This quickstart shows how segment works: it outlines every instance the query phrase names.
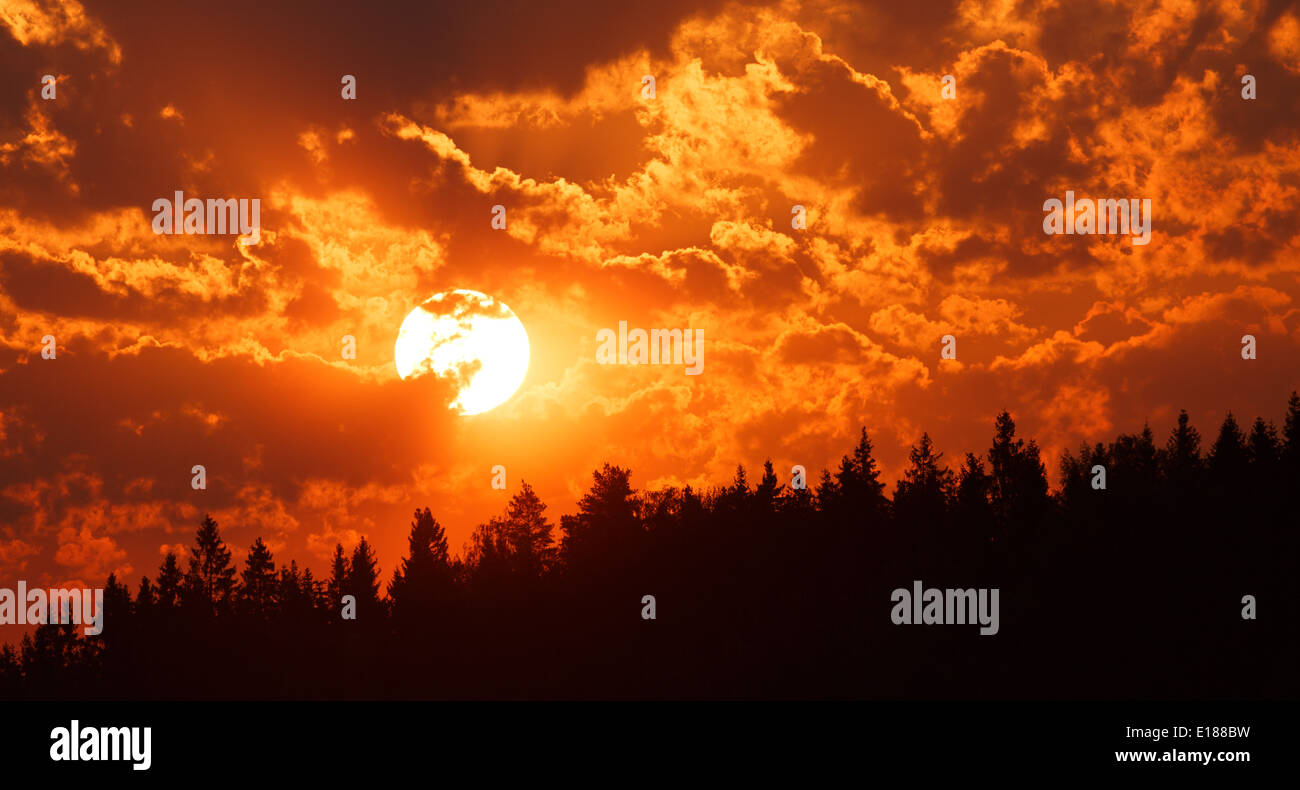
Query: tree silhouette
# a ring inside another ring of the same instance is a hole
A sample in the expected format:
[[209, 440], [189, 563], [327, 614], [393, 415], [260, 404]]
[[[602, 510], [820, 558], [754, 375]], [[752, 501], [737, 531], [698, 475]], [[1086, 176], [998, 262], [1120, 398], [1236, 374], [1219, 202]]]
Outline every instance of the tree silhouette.
[[884, 485], [879, 479], [879, 470], [872, 453], [874, 449], [864, 428], [852, 453], [843, 457], [836, 479], [838, 497], [837, 504], [844, 512], [852, 513], [865, 522], [870, 523], [880, 518], [886, 511], [889, 503], [884, 494]]
[[[507, 599], [522, 600], [534, 594], [540, 581], [555, 565], [557, 554], [552, 534], [554, 528], [545, 515], [546, 506], [526, 482], [522, 482], [519, 492], [512, 497], [503, 517], [495, 517], [477, 527], [470, 539], [465, 564], [470, 583], [479, 598], [497, 605]], [[570, 543], [571, 549], [580, 552], [585, 544], [589, 548], [595, 544], [583, 543], [584, 538], [599, 540], [601, 535], [578, 536], [576, 544]]]
[[1112, 461], [1107, 489], [1115, 492], [1127, 505], [1136, 506], [1141, 503], [1150, 503], [1151, 493], [1159, 489], [1160, 473], [1159, 451], [1155, 446], [1154, 435], [1149, 425], [1144, 423], [1143, 430], [1138, 434], [1121, 434], [1111, 446], [1108, 455]]
[[343, 595], [348, 594], [348, 579], [350, 575], [350, 563], [341, 544], [337, 544], [331, 559], [331, 574], [326, 586], [328, 602], [326, 607], [331, 608], [340, 607]]
[[[500, 514], [476, 528], [461, 557], [452, 556], [444, 529], [429, 508], [415, 509], [406, 549], [382, 598], [375, 550], [363, 537], [350, 552], [336, 544], [324, 582], [293, 560], [279, 569], [261, 537], [251, 545], [238, 583], [215, 521], [204, 517], [183, 576], [176, 553], [167, 552], [153, 581], [142, 576], [134, 600], [115, 573], [105, 583], [105, 633], [87, 637], [71, 624], [43, 623], [0, 654], [0, 698], [526, 698], [1052, 697], [1257, 698], [1300, 696], [1294, 668], [1300, 649], [1294, 615], [1300, 595], [1300, 532], [1293, 525], [1300, 480], [1300, 398], [1292, 393], [1281, 435], [1264, 419], [1255, 419], [1246, 435], [1228, 415], [1206, 459], [1185, 411], [1159, 450], [1149, 427], [1105, 441], [1093, 435], [1060, 458], [1060, 487], [1050, 494], [1037, 444], [1018, 438], [1010, 413], [998, 414], [987, 456], [965, 452], [955, 476], [927, 433], [918, 440], [890, 498], [885, 497], [867, 433], [813, 491], [782, 487], [770, 460], [753, 486], [741, 466], [722, 486], [636, 491], [626, 468], [605, 464], [560, 527], [563, 539], [557, 553], [546, 505], [525, 482]], [[901, 630], [883, 615], [890, 590], [919, 580], [930, 586], [996, 586], [1002, 592], [1004, 629], [990, 641], [963, 627]], [[1269, 616], [1245, 621], [1236, 608], [1246, 592], [1267, 603]], [[355, 594], [359, 623], [340, 626], [340, 598]], [[657, 596], [658, 620], [642, 620], [643, 595]], [[1106, 487], [1093, 485], [1097, 464], [1106, 468]]]
[[1188, 412], [1180, 410], [1176, 428], [1172, 432], [1166, 444], [1165, 457], [1165, 476], [1176, 490], [1186, 491], [1199, 487], [1204, 469], [1200, 453], [1200, 436], [1198, 431], [1190, 425]]
[[384, 605], [379, 596], [379, 566], [372, 547], [363, 535], [352, 553], [348, 566], [348, 571], [344, 586], [345, 593], [355, 596], [357, 620], [371, 624], [375, 624], [384, 612]]
[[1261, 418], [1256, 418], [1246, 443], [1248, 456], [1250, 465], [1260, 474], [1272, 475], [1280, 459], [1280, 447], [1276, 430], [1273, 424], [1265, 421]]
[[520, 491], [510, 499], [505, 520], [507, 542], [513, 553], [515, 570], [525, 580], [538, 580], [553, 563], [556, 552], [554, 545], [553, 526], [545, 515], [546, 506], [527, 483], [521, 481]]
[[437, 605], [445, 606], [453, 591], [454, 575], [444, 530], [427, 507], [415, 511], [408, 540], [408, 555], [394, 572], [388, 593], [394, 617], [413, 622], [429, 616]]
[[804, 521], [809, 520], [816, 509], [816, 503], [813, 490], [808, 487], [808, 482], [805, 478], [802, 487], [795, 487], [793, 483], [782, 492], [778, 491], [779, 511], [789, 519]]
[[466, 559], [467, 573], [472, 587], [479, 598], [500, 598], [509, 584], [512, 562], [510, 545], [507, 535], [508, 527], [504, 519], [495, 516], [486, 522], [478, 525], [472, 534], [467, 549]]
[[982, 544], [993, 539], [994, 515], [991, 501], [992, 479], [986, 472], [981, 458], [968, 452], [958, 476], [955, 500], [955, 518], [960, 527], [959, 532], [973, 537], [972, 544]]
[[939, 525], [945, 521], [954, 496], [955, 481], [951, 470], [941, 464], [943, 454], [936, 451], [928, 434], [923, 433], [920, 441], [909, 452], [910, 466], [897, 482], [893, 500], [894, 511], [898, 521], [902, 526], [917, 525]]
[[238, 600], [241, 610], [245, 613], [259, 619], [269, 616], [276, 604], [277, 594], [277, 577], [272, 555], [262, 538], [258, 537], [249, 551], [244, 569], [241, 573], [241, 583], [238, 593]]
[[1293, 391], [1288, 402], [1288, 408], [1284, 423], [1282, 440], [1283, 444], [1282, 461], [1293, 471], [1300, 468], [1300, 394]]
[[160, 567], [157, 579], [157, 602], [160, 608], [168, 611], [177, 605], [180, 594], [182, 582], [182, 574], [179, 567], [177, 556], [174, 552], [168, 551]]
[[154, 617], [154, 611], [157, 604], [156, 592], [148, 576], [142, 576], [138, 586], [134, 609], [142, 621], [152, 621]]
[[1016, 426], [1009, 412], [1004, 410], [996, 417], [994, 442], [988, 453], [991, 479], [990, 494], [991, 505], [1001, 531], [1007, 535], [1015, 526], [1032, 528], [1040, 522], [1049, 504], [1046, 476], [1036, 443], [1032, 440], [1027, 443], [1015, 436]]
[[222, 539], [216, 521], [206, 515], [197, 533], [195, 546], [182, 585], [182, 596], [185, 607], [198, 614], [212, 615], [226, 612], [231, 607], [235, 583], [235, 569], [231, 563], [231, 553]]
[[[117, 580], [115, 572], [110, 572], [104, 586], [104, 615], [106, 620], [110, 618], [120, 622], [125, 621], [132, 613], [132, 599], [129, 589]], [[69, 615], [65, 611], [62, 616], [65, 621]], [[83, 617], [87, 617], [88, 613], [83, 612]]]
[[273, 602], [281, 616], [297, 621], [313, 620], [318, 609], [321, 609], [320, 592], [309, 567], [300, 572], [296, 561], [291, 561], [289, 565], [281, 568], [278, 576], [267, 580], [274, 585], [274, 595]]
[[758, 513], [766, 515], [774, 514], [778, 509], [778, 503], [782, 494], [783, 487], [778, 480], [771, 459], [766, 459], [763, 465], [763, 475], [754, 492], [754, 502]]
[[12, 645], [5, 643], [0, 648], [0, 698], [7, 699], [13, 699], [18, 698], [23, 686], [22, 668], [19, 655]]
[[600, 471], [593, 472], [593, 486], [578, 503], [578, 514], [562, 516], [561, 525], [564, 536], [561, 543], [561, 555], [566, 567], [590, 570], [596, 575], [609, 572], [619, 559], [634, 550], [635, 538], [641, 531], [637, 511], [638, 503], [630, 482], [630, 474], [628, 470], [605, 463]]
[[1230, 410], [1226, 415], [1217, 438], [1212, 447], [1209, 458], [1209, 465], [1211, 473], [1217, 476], [1234, 476], [1246, 468], [1247, 458], [1244, 437], [1233, 414]]
[[816, 489], [816, 502], [818, 509], [827, 514], [840, 512], [841, 491], [839, 485], [827, 469], [823, 469]]
[[1208, 461], [1209, 488], [1213, 491], [1216, 497], [1220, 499], [1231, 492], [1240, 491], [1248, 471], [1248, 455], [1244, 437], [1233, 414], [1230, 410], [1226, 415], [1215, 441], [1210, 450]]

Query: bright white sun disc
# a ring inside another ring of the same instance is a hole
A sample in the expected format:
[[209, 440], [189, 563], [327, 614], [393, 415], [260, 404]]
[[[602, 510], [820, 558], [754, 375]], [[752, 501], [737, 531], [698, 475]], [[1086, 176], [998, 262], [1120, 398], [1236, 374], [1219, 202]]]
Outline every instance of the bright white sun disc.
[[466, 415], [480, 414], [502, 404], [518, 390], [527, 372], [530, 353], [528, 337], [521, 322], [505, 304], [477, 291], [459, 289], [434, 295], [408, 314], [401, 325], [395, 345], [395, 363], [399, 377], [403, 380], [428, 374], [449, 378], [457, 384], [457, 394], [450, 406]]

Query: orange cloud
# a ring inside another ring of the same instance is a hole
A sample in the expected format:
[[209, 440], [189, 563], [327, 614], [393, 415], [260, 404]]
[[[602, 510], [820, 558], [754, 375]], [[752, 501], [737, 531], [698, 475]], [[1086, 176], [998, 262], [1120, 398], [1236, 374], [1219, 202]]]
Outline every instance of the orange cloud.
[[[179, 44], [197, 32], [140, 26], [109, 5], [93, 18], [73, 2], [0, 4], [8, 54], [26, 69], [60, 51], [60, 102], [44, 104], [30, 85], [10, 98], [0, 150], [0, 522], [0, 567], [79, 575], [155, 568], [160, 548], [185, 547], [201, 514], [214, 513], [239, 557], [253, 537], [265, 536], [281, 561], [302, 555], [318, 563], [366, 534], [392, 569], [413, 507], [432, 505], [458, 546], [507, 496], [489, 485], [493, 466], [507, 467], [510, 489], [526, 478], [559, 513], [570, 509], [604, 460], [631, 466], [641, 484], [712, 485], [771, 456], [781, 469], [830, 465], [867, 425], [888, 478], [897, 475], [920, 432], [929, 430], [951, 457], [987, 445], [991, 416], [1004, 407], [1049, 451], [1174, 416], [1179, 406], [1277, 415], [1300, 358], [1298, 287], [1295, 16], [1255, 3], [1100, 5], [957, 2], [952, 13], [914, 18], [905, 7], [811, 1], [670, 8], [643, 31], [612, 30], [572, 48], [568, 22], [508, 33], [519, 38], [480, 57], [455, 29], [419, 74], [389, 68], [418, 30], [355, 49], [358, 101], [337, 97], [332, 57], [268, 24], [244, 31], [248, 60], [212, 65]], [[522, 390], [502, 408], [466, 420], [446, 414], [450, 383], [396, 381], [392, 347], [402, 318], [435, 292], [470, 287], [503, 300], [527, 326], [532, 355]], [[256, 246], [221, 237], [153, 235], [148, 206], [173, 192], [262, 199], [264, 229]], [[1140, 248], [1112, 238], [1044, 235], [1042, 201], [1064, 194], [1153, 200], [1153, 243]], [[619, 324], [704, 330], [705, 371], [597, 364], [596, 332]], [[179, 93], [157, 74], [178, 72], [212, 84], [254, 84], [265, 73], [301, 90]], [[1256, 102], [1241, 100], [1237, 81], [1247, 66], [1262, 78]], [[1238, 338], [1259, 333], [1261, 357], [1243, 369]], [[344, 35], [355, 22], [317, 10], [320, 29]], [[188, 487], [193, 463], [208, 466], [208, 490]], [[940, 360], [938, 339], [958, 337], [958, 360]], [[57, 336], [58, 359], [41, 358], [44, 335]], [[957, 77], [954, 100], [938, 93], [943, 74]], [[493, 205], [507, 208], [504, 231], [489, 224]], [[643, 75], [655, 76], [655, 97], [641, 96]], [[355, 360], [339, 353], [345, 335], [356, 341]], [[805, 207], [807, 227], [791, 224], [795, 205]]]

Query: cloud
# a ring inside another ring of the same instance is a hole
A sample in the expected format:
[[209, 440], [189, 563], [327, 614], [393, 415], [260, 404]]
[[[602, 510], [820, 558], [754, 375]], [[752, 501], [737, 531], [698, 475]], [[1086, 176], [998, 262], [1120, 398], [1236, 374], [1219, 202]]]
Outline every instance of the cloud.
[[[1182, 405], [1210, 421], [1226, 406], [1278, 418], [1300, 361], [1296, 200], [1300, 174], [1295, 11], [1275, 4], [854, 3], [835, 1], [670, 3], [592, 15], [576, 2], [534, 8], [488, 1], [450, 15], [423, 3], [372, 16], [373, 35], [357, 38], [353, 13], [312, 6], [313, 36], [299, 36], [301, 7], [236, 2], [214, 18], [103, 3], [7, 3], [0, 12], [0, 55], [20, 76], [0, 89], [0, 570], [55, 576], [153, 572], [161, 547], [187, 546], [204, 512], [217, 517], [238, 558], [257, 535], [274, 544], [277, 558], [317, 562], [366, 535], [392, 568], [415, 506], [432, 505], [459, 547], [478, 521], [500, 511], [506, 494], [489, 486], [495, 464], [530, 482], [558, 513], [570, 510], [604, 460], [632, 467], [640, 484], [711, 485], [771, 456], [779, 468], [832, 466], [866, 425], [888, 478], [898, 475], [922, 430], [952, 457], [988, 445], [993, 414], [1006, 407], [1049, 454], [1110, 432], [1171, 423]], [[453, 381], [397, 381], [392, 349], [402, 318], [434, 294], [465, 288], [507, 303], [528, 329], [532, 354], [523, 388], [503, 407], [469, 419], [449, 414]], [[253, 247], [226, 237], [153, 235], [151, 201], [174, 194], [261, 199], [263, 234]], [[1042, 233], [1043, 201], [1069, 190], [1081, 196], [1152, 199], [1152, 242]], [[704, 330], [705, 372], [596, 364], [596, 332], [619, 324]], [[39, 76], [58, 63], [58, 100], [39, 99]], [[1240, 359], [1240, 337], [1256, 334], [1260, 358]], [[958, 360], [939, 359], [942, 335], [957, 336]], [[357, 76], [357, 100], [338, 95], [341, 74]], [[190, 488], [192, 464], [208, 467], [208, 489]], [[1258, 99], [1240, 98], [1243, 74], [1258, 78]], [[56, 335], [57, 359], [41, 358], [44, 335]], [[956, 98], [939, 93], [942, 75], [956, 76]], [[357, 359], [341, 358], [343, 336], [356, 338]], [[490, 226], [496, 204], [507, 208], [505, 230]], [[641, 96], [643, 75], [655, 76], [655, 98]], [[791, 226], [793, 206], [805, 207], [807, 227]]]
[[126, 552], [118, 547], [112, 538], [107, 536], [94, 536], [90, 528], [83, 525], [80, 529], [64, 528], [58, 535], [58, 548], [53, 559], [57, 564], [66, 568], [68, 573], [82, 579], [101, 579], [112, 573], [123, 576], [132, 572], [132, 566], [125, 562]]
[[0, 9], [0, 22], [22, 46], [55, 46], [68, 42], [82, 50], [103, 49], [110, 63], [120, 63], [122, 56], [120, 48], [99, 22], [90, 16], [82, 5], [74, 0], [58, 0], [54, 2], [38, 3], [31, 0], [8, 0]]
[[19, 577], [27, 571], [29, 558], [40, 554], [40, 547], [19, 538], [12, 538], [6, 539], [0, 538], [0, 571], [7, 577]]

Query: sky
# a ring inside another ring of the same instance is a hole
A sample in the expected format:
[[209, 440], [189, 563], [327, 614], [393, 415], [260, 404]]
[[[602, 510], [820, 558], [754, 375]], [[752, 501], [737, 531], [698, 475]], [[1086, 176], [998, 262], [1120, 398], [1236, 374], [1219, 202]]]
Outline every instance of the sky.
[[[1054, 472], [1062, 450], [1151, 426], [1162, 442], [1182, 407], [1211, 439], [1225, 412], [1280, 421], [1290, 392], [1300, 386], [1300, 134], [1300, 9], [1264, 2], [745, 2], [384, 4], [103, 2], [0, 0], [0, 585], [100, 586], [111, 571], [134, 587], [172, 549], [184, 557], [204, 512], [217, 519], [239, 562], [259, 535], [277, 556], [323, 572], [333, 546], [371, 540], [387, 579], [404, 549], [413, 509], [430, 506], [456, 549], [527, 480], [558, 516], [571, 511], [603, 461], [631, 468], [636, 487], [721, 484], [771, 458], [783, 483], [797, 463], [814, 478], [868, 429], [886, 480], [895, 480], [924, 430], [953, 463], [990, 445], [994, 415], [1007, 408]], [[397, 378], [393, 347], [404, 316], [436, 292], [477, 290], [509, 306], [527, 329], [532, 357], [522, 387], [506, 404], [474, 417], [454, 413], [455, 380]], [[187, 197], [260, 199], [262, 228], [256, 245], [228, 235], [155, 235], [152, 204], [180, 189]], [[1047, 235], [1045, 200], [1081, 197], [1151, 200], [1150, 244], [1122, 235]], [[702, 330], [705, 367], [600, 365], [598, 333], [619, 326]], [[193, 465], [206, 467], [207, 489], [191, 488]], [[955, 337], [956, 359], [940, 358], [943, 336]], [[1244, 334], [1256, 337], [1256, 359], [1242, 359]], [[506, 207], [506, 228], [492, 228], [492, 206]], [[506, 467], [507, 490], [492, 488], [495, 465]], [[356, 338], [355, 360], [340, 354], [344, 335]], [[56, 336], [56, 358], [42, 358], [44, 336]], [[355, 77], [355, 99], [343, 98], [343, 75]], [[55, 75], [56, 97], [42, 98], [45, 75]], [[807, 227], [793, 228], [793, 207], [804, 206]], [[1243, 76], [1253, 76], [1256, 98], [1243, 98]]]

